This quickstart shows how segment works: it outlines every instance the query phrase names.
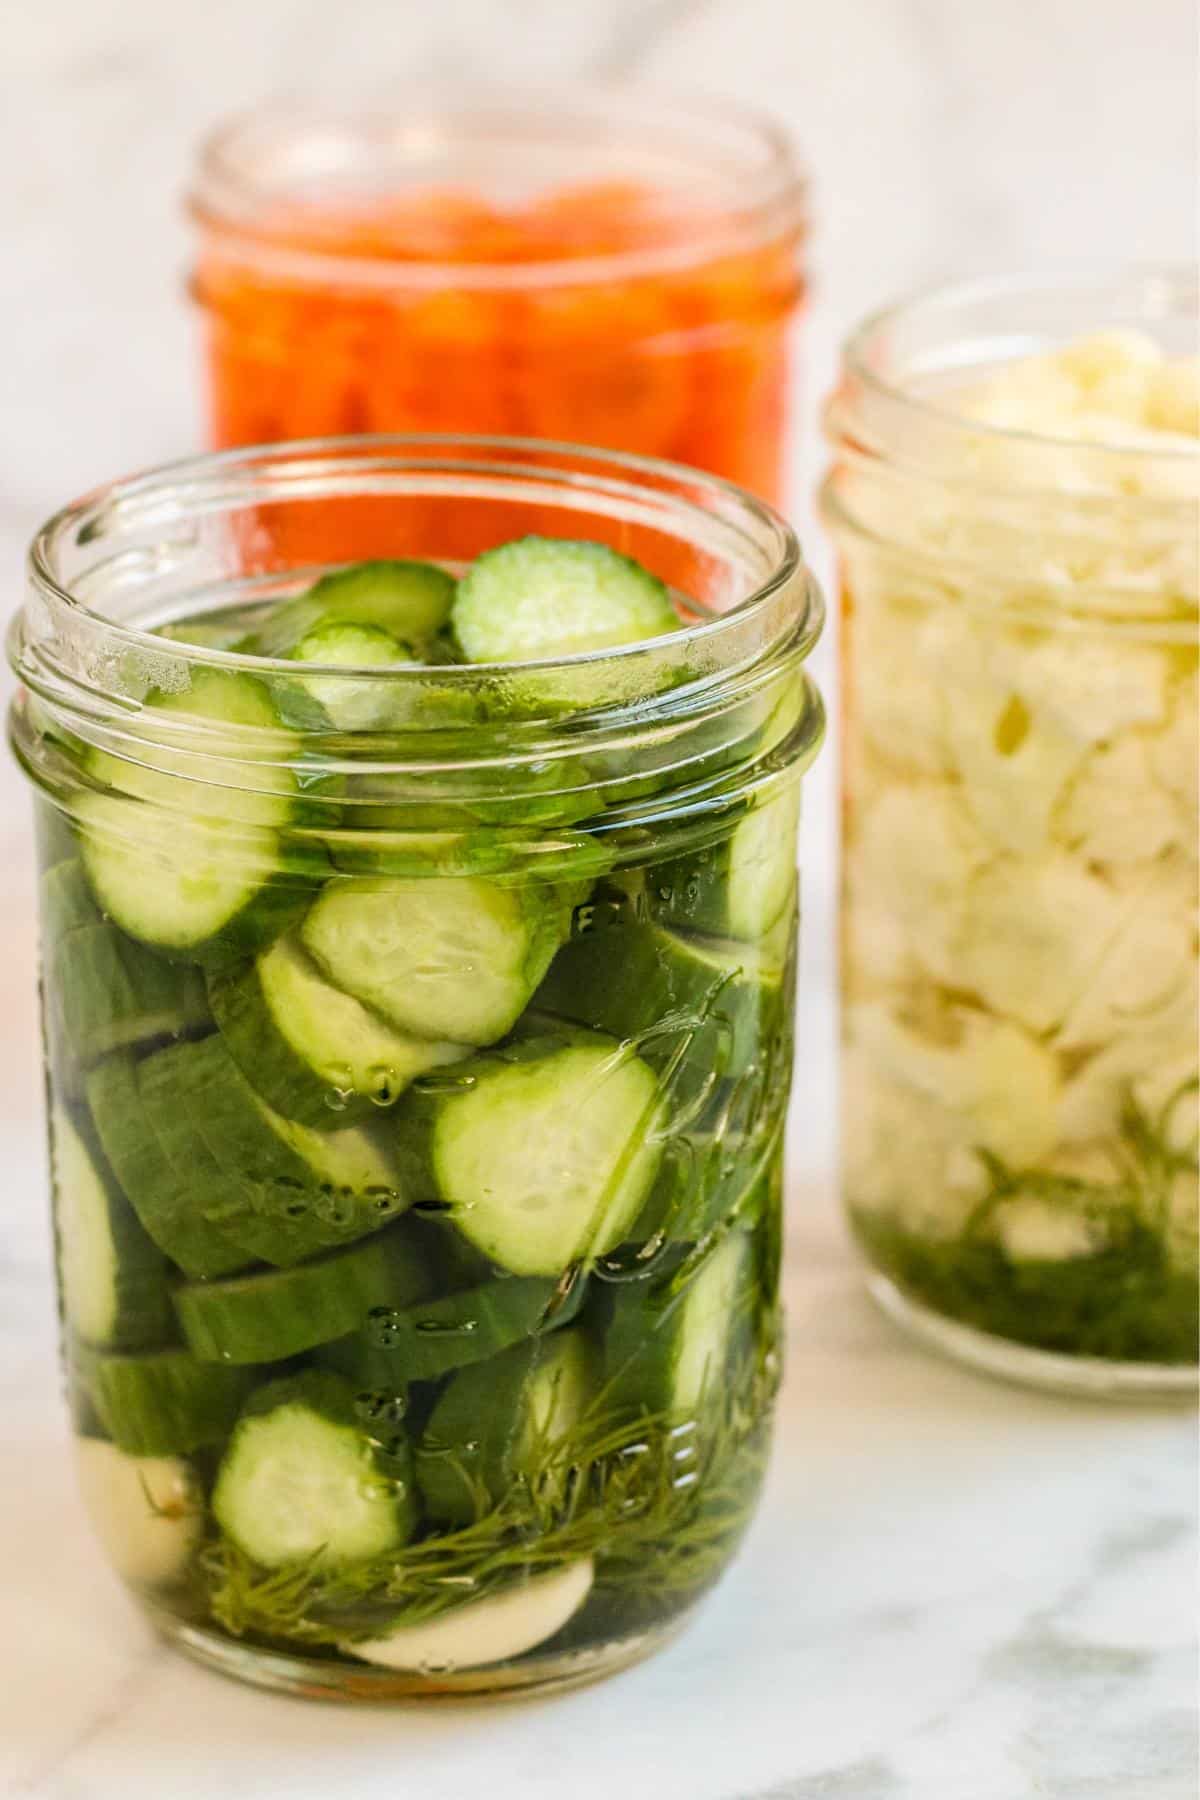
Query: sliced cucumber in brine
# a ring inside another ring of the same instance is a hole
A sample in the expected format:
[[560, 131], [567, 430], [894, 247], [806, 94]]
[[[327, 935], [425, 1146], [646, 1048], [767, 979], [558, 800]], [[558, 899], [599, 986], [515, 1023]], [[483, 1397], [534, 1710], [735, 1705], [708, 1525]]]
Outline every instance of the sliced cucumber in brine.
[[532, 880], [518, 886], [467, 878], [361, 879], [350, 877], [329, 882], [301, 926], [301, 942], [330, 982], [381, 1015], [400, 1031], [433, 1040], [485, 1046], [507, 1033], [519, 1018], [569, 928], [574, 892]]
[[[351, 1386], [328, 1370], [310, 1370], [259, 1389], [238, 1422], [220, 1466], [212, 1497], [213, 1513], [226, 1536], [253, 1561], [268, 1569], [305, 1561], [329, 1570], [371, 1559], [407, 1542], [418, 1519], [411, 1481], [402, 1471], [388, 1476], [378, 1467], [372, 1442], [358, 1421]], [[408, 1460], [398, 1448], [389, 1457], [389, 1464]]]
[[735, 1349], [743, 1334], [751, 1289], [751, 1240], [745, 1232], [730, 1230], [717, 1238], [685, 1281], [626, 1283], [615, 1289], [604, 1349], [605, 1372], [604, 1403], [621, 1410], [690, 1420], [722, 1393]]
[[471, 1054], [464, 1046], [399, 1031], [359, 1001], [325, 979], [294, 932], [282, 938], [243, 969], [211, 975], [208, 998], [229, 1051], [246, 1079], [271, 1107], [289, 1118], [322, 1130], [369, 1115], [374, 1109], [389, 1107], [416, 1077]]
[[175, 1290], [174, 1304], [185, 1337], [192, 1351], [203, 1360], [240, 1364], [281, 1361], [357, 1330], [375, 1306], [408, 1304], [429, 1286], [429, 1272], [411, 1247], [386, 1233], [285, 1270], [258, 1271], [220, 1281], [186, 1284]]
[[584, 1604], [595, 1578], [592, 1558], [582, 1558], [547, 1572], [529, 1576], [481, 1599], [468, 1601], [423, 1622], [395, 1626], [390, 1632], [368, 1639], [348, 1640], [339, 1645], [343, 1652], [375, 1665], [398, 1670], [447, 1673], [489, 1666], [515, 1659], [556, 1636]]
[[173, 1323], [164, 1257], [143, 1229], [89, 1132], [58, 1106], [51, 1116], [51, 1159], [58, 1266], [63, 1308], [68, 1324], [77, 1337], [91, 1345], [126, 1351], [161, 1344], [171, 1336]]
[[139, 1354], [94, 1353], [83, 1357], [83, 1379], [104, 1429], [118, 1448], [135, 1456], [180, 1456], [221, 1441], [231, 1428], [254, 1379], [253, 1372], [200, 1361], [184, 1348], [171, 1348]]
[[551, 1484], [561, 1490], [567, 1471], [555, 1459], [592, 1399], [596, 1387], [591, 1348], [581, 1331], [569, 1329], [515, 1348], [455, 1373], [437, 1400], [417, 1447], [416, 1470], [428, 1517], [445, 1526], [467, 1525], [494, 1507], [517, 1482]]
[[[346, 673], [299, 673], [280, 687], [279, 702], [285, 720], [299, 729], [351, 732], [376, 730], [396, 722], [397, 699], [393, 686], [367, 675], [360, 680]], [[303, 636], [289, 654], [297, 662], [319, 664], [330, 670], [379, 671], [415, 665], [412, 648], [379, 627], [338, 621], [325, 621]]]
[[727, 837], [701, 851], [656, 865], [649, 875], [646, 892], [652, 911], [665, 924], [674, 928], [753, 943], [764, 939], [792, 909], [796, 883], [796, 840], [800, 795], [798, 783], [793, 783], [786, 793], [745, 813]]
[[680, 624], [665, 584], [633, 560], [600, 543], [529, 536], [502, 545], [481, 555], [459, 582], [452, 613], [453, 632], [466, 658], [475, 663], [504, 663], [554, 659], [641, 642], [677, 630]]
[[74, 855], [58, 862], [46, 870], [41, 879], [41, 920], [44, 943], [50, 947], [77, 928], [103, 924], [103, 915], [96, 901], [79, 857]]
[[156, 1119], [156, 1108], [140, 1086], [138, 1066], [130, 1055], [115, 1055], [101, 1062], [85, 1080], [89, 1109], [106, 1156], [147, 1234], [172, 1262], [193, 1278], [218, 1277], [244, 1267], [252, 1258], [217, 1222], [205, 1216], [204, 1208], [219, 1189], [218, 1174], [201, 1141], [187, 1133], [187, 1115], [179, 1109], [179, 1096], [168, 1093], [165, 1111]]
[[680, 1046], [693, 1040], [710, 1073], [731, 1080], [754, 1061], [781, 1012], [785, 965], [773, 952], [756, 945], [676, 933], [646, 922], [621, 920], [578, 935], [560, 949], [533, 1001], [537, 1009], [601, 1029], [635, 1045], [657, 1067], [677, 1056]]
[[373, 1312], [362, 1332], [324, 1348], [320, 1359], [363, 1384], [436, 1380], [455, 1369], [493, 1357], [525, 1339], [534, 1338], [572, 1322], [582, 1304], [587, 1284], [581, 1279], [566, 1287], [551, 1279], [511, 1276], [494, 1278], [407, 1305], [380, 1308]]
[[51, 947], [47, 960], [49, 980], [58, 999], [66, 1040], [76, 1060], [85, 1068], [110, 1053], [184, 1035], [212, 1025], [203, 978], [196, 969], [162, 960], [108, 923], [78, 926]]
[[455, 578], [434, 564], [415, 561], [382, 559], [355, 564], [320, 578], [309, 590], [275, 606], [259, 625], [251, 646], [258, 655], [287, 658], [304, 637], [325, 625], [342, 624], [375, 628], [412, 647], [436, 638], [449, 619], [456, 588]]
[[448, 1073], [444, 1089], [431, 1081], [402, 1104], [402, 1150], [427, 1164], [433, 1187], [458, 1231], [496, 1264], [517, 1274], [559, 1276], [577, 1262], [609, 1251], [624, 1238], [656, 1174], [662, 1150], [654, 1131], [661, 1099], [652, 1070], [628, 1049], [597, 1033], [568, 1033], [522, 1039], [504, 1049], [477, 1057]]
[[[403, 1211], [409, 1200], [400, 1188], [396, 1161], [381, 1132], [360, 1125], [320, 1132], [275, 1113], [244, 1080], [219, 1035], [154, 1053], [139, 1066], [138, 1079], [143, 1105], [162, 1140], [178, 1130], [184, 1143], [200, 1143], [204, 1189], [192, 1208], [242, 1249], [244, 1261], [255, 1258], [282, 1268], [372, 1233]], [[165, 1197], [158, 1210], [169, 1211], [173, 1202]]]

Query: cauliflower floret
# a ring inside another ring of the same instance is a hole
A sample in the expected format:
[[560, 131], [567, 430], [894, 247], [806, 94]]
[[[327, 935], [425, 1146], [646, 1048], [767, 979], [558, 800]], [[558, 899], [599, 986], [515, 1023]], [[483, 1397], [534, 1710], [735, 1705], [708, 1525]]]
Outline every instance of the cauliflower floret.
[[1183, 824], [1179, 810], [1154, 777], [1148, 738], [1142, 734], [1127, 734], [1093, 752], [1085, 761], [1057, 817], [1055, 834], [1088, 862], [1127, 863], [1151, 860], [1180, 840]]
[[856, 593], [848, 621], [847, 654], [850, 688], [847, 705], [872, 748], [890, 764], [922, 775], [939, 776], [946, 772], [947, 760], [941, 729], [941, 709], [930, 672], [921, 656], [922, 629], [929, 608], [922, 604], [906, 605], [900, 596], [883, 603], [863, 591]]
[[981, 1148], [1018, 1167], [1038, 1162], [1050, 1151], [1055, 1141], [1060, 1088], [1056, 1058], [1019, 1027], [1007, 1021], [956, 1008], [946, 1021], [958, 1041], [938, 1043], [899, 1022], [884, 1004], [866, 1004], [848, 1009], [848, 1034], [892, 1080], [945, 1111], [946, 1144], [972, 1152]]
[[1147, 423], [1159, 430], [1192, 437], [1200, 437], [1200, 355], [1175, 359], [1161, 366], [1151, 378], [1146, 415]]
[[1169, 887], [1164, 891], [1157, 887], [1154, 866], [1145, 874], [1141, 891], [1124, 896], [1126, 914], [1103, 950], [1083, 989], [1055, 1037], [1060, 1050], [1102, 1045], [1142, 1017], [1154, 1017], [1187, 978], [1194, 953], [1190, 920], [1182, 914]]
[[1082, 1209], [1035, 1194], [1017, 1194], [996, 1207], [990, 1219], [991, 1230], [1007, 1256], [1014, 1262], [1060, 1262], [1093, 1255], [1104, 1246], [1109, 1237], [1102, 1220]]
[[1173, 695], [1169, 718], [1163, 729], [1152, 734], [1148, 741], [1149, 762], [1155, 777], [1175, 798], [1191, 831], [1193, 845], [1200, 783], [1200, 686], [1193, 671], [1188, 677], [1179, 682]]
[[1004, 858], [975, 874], [965, 899], [964, 922], [954, 950], [952, 986], [976, 992], [988, 1007], [1041, 1033], [1060, 1024], [1093, 975], [1125, 912], [1121, 901], [1106, 884], [1064, 853], [1054, 852], [1040, 859]]
[[1140, 1014], [1076, 1070], [1063, 1086], [1058, 1124], [1059, 1137], [1066, 1144], [1085, 1144], [1116, 1138], [1130, 1093], [1152, 1117], [1196, 1075], [1198, 1058], [1196, 1025], [1198, 992], [1196, 966], [1190, 963], [1177, 987], [1166, 997], [1158, 1009]]
[[892, 1217], [904, 1228], [927, 1238], [953, 1238], [962, 1230], [981, 1191], [959, 1191], [948, 1186], [944, 1170], [953, 1142], [946, 1110], [883, 1072], [868, 1053], [849, 1045], [844, 1056], [842, 1083], [842, 1153], [846, 1194], [852, 1209]]
[[1163, 366], [1164, 358], [1157, 344], [1145, 334], [1129, 330], [1112, 330], [1094, 333], [1063, 348], [1056, 357], [1057, 365], [1075, 385], [1078, 411], [1104, 418], [1109, 438], [1119, 437], [1121, 423], [1139, 426], [1146, 420], [1153, 383]]
[[865, 809], [854, 841], [848, 849], [849, 903], [853, 909], [862, 894], [868, 902], [888, 909], [922, 967], [936, 976], [946, 978], [952, 967], [951, 946], [962, 930], [970, 877], [988, 860], [988, 851], [952, 787], [932, 784], [911, 785], [896, 783]]

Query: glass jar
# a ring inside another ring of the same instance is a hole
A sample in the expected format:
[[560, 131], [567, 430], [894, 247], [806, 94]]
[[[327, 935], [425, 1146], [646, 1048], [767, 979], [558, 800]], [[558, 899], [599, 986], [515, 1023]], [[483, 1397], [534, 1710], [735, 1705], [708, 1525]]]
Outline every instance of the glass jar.
[[521, 434], [665, 457], [717, 472], [778, 504], [783, 487], [791, 325], [804, 289], [800, 258], [806, 231], [805, 187], [786, 141], [769, 123], [735, 111], [591, 89], [415, 100], [387, 111], [272, 109], [226, 125], [202, 148], [189, 202], [200, 233], [192, 289], [205, 314], [212, 442], [221, 447], [344, 432], [441, 431]]
[[[789, 529], [758, 502], [695, 472], [582, 451], [489, 441], [373, 438], [203, 457], [98, 491], [56, 515], [34, 542], [27, 602], [12, 629], [14, 748], [35, 787], [42, 889], [44, 1011], [63, 1354], [86, 1502], [109, 1558], [151, 1620], [196, 1658], [269, 1687], [358, 1698], [571, 1684], [637, 1659], [677, 1630], [732, 1557], [760, 1489], [778, 1375], [782, 1133], [791, 1075], [798, 785], [822, 734], [822, 707], [803, 666], [823, 612]], [[502, 543], [538, 526], [620, 547], [671, 582], [684, 627], [645, 645], [532, 664], [313, 670], [231, 649], [265, 608], [307, 587], [319, 570], [290, 558], [289, 513], [312, 512], [329, 543], [365, 500], [392, 513], [405, 546], [416, 507], [430, 557], [454, 568], [464, 527]]]
[[851, 338], [827, 420], [835, 456], [822, 501], [840, 552], [844, 581], [843, 1154], [845, 1200], [877, 1300], [919, 1335], [981, 1368], [1036, 1384], [1113, 1395], [1194, 1390], [1197, 1343], [1197, 800], [1197, 502], [1200, 492], [1196, 365], [1170, 361], [1195, 348], [1196, 279], [1164, 272], [1094, 281], [1010, 281], [951, 289], [871, 319]]

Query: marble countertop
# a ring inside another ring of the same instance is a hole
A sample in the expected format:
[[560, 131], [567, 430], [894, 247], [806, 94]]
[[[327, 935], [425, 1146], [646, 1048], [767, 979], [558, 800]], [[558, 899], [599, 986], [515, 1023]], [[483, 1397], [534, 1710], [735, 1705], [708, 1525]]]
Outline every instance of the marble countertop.
[[[1194, 1596], [1196, 1425], [1187, 1411], [1108, 1409], [1005, 1389], [940, 1363], [898, 1336], [863, 1296], [834, 1206], [832, 979], [834, 757], [827, 755], [813, 777], [805, 824], [806, 947], [790, 1180], [789, 1363], [769, 1492], [739, 1563], [682, 1639], [652, 1661], [591, 1689], [543, 1701], [350, 1712], [247, 1691], [178, 1659], [149, 1636], [101, 1565], [74, 1497], [55, 1367], [34, 1003], [34, 923], [26, 805], [15, 770], [0, 772], [0, 1589], [8, 1622], [0, 1665], [0, 1794], [48, 1800], [462, 1800], [466, 1797], [660, 1800], [1196, 1800]], [[187, 248], [176, 210], [188, 145], [213, 114], [283, 89], [453, 74], [630, 74], [770, 105], [796, 128], [815, 171], [817, 295], [809, 335], [800, 496], [815, 465], [813, 418], [836, 338], [862, 308], [925, 280], [1029, 262], [1186, 255], [1195, 242], [1194, 15], [1190, 0], [1042, 0], [1032, 38], [1027, 10], [996, 0], [577, 0], [459, 0], [419, 11], [390, 1], [214, 0], [185, 12], [154, 0], [10, 7], [0, 68], [0, 244], [6, 279], [0, 286], [0, 554], [16, 604], [22, 543], [54, 504], [111, 473], [184, 452], [195, 440], [189, 323], [179, 295]], [[830, 646], [817, 670], [836, 703]]]

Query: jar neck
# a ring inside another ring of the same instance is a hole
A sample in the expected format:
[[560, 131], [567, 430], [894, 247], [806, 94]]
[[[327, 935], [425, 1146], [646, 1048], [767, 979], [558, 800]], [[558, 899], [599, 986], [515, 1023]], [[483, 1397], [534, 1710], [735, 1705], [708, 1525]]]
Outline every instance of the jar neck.
[[1005, 366], [1116, 323], [1156, 334], [1172, 354], [1195, 313], [1194, 278], [1125, 277], [1106, 284], [1002, 282], [940, 292], [867, 322], [846, 346], [840, 382], [824, 416], [835, 459], [822, 493], [822, 512], [849, 555], [886, 557], [912, 570], [918, 580], [943, 576], [948, 591], [975, 590], [983, 604], [1062, 618], [1075, 615], [1171, 626], [1195, 618], [1200, 588], [1195, 521], [1200, 494], [1200, 445], [1131, 431], [1125, 441], [1088, 441], [993, 426], [956, 409], [956, 392], [966, 392]]
[[[56, 517], [34, 541], [27, 603], [10, 630], [10, 660], [23, 685], [12, 719], [17, 751], [42, 787], [78, 785], [80, 768], [103, 767], [105, 784], [136, 795], [147, 767], [168, 778], [154, 783], [156, 805], [220, 813], [220, 792], [303, 794], [301, 831], [370, 830], [395, 815], [459, 809], [466, 828], [483, 800], [488, 820], [535, 837], [538, 819], [584, 817], [603, 804], [602, 830], [637, 832], [663, 817], [728, 801], [814, 755], [822, 730], [821, 704], [802, 667], [822, 623], [821, 599], [787, 527], [764, 507], [709, 477], [613, 455], [494, 440], [373, 439], [206, 457], [94, 495]], [[305, 534], [289, 524], [294, 509], [310, 526], [315, 505], [319, 523], [345, 522], [347, 550], [367, 525], [427, 530], [435, 560], [455, 560], [443, 531], [476, 521], [500, 542], [529, 530], [532, 513], [546, 531], [551, 507], [561, 535], [596, 536], [646, 560], [695, 608], [685, 629], [641, 646], [541, 663], [332, 670], [209, 649], [156, 636], [153, 626], [226, 603], [261, 605], [306, 589], [323, 570], [307, 559]], [[280, 727], [207, 716], [204, 708], [160, 703], [224, 674], [251, 678], [272, 699]], [[304, 721], [294, 729], [296, 684], [306, 676], [373, 702], [367, 710], [388, 723], [350, 732]]]

